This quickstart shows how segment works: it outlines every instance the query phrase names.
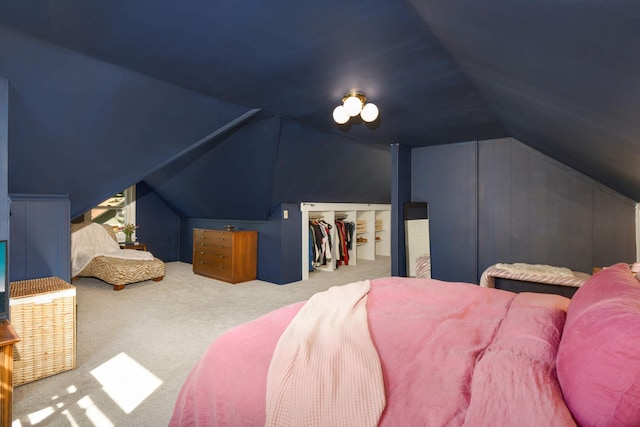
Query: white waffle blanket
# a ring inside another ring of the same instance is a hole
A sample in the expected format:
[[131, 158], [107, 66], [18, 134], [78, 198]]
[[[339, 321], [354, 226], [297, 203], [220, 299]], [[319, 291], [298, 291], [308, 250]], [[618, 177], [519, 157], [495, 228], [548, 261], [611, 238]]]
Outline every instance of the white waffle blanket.
[[519, 263], [510, 264], [502, 263], [498, 263], [487, 268], [483, 273], [480, 280], [480, 286], [485, 287], [495, 287], [494, 278], [499, 278], [547, 284], [576, 287], [580, 287], [591, 276], [585, 273], [573, 271], [567, 268], [547, 265]]
[[381, 364], [369, 332], [366, 305], [371, 283], [367, 280], [333, 288], [313, 296], [298, 313], [281, 336], [273, 355], [268, 373], [266, 407], [266, 427], [281, 427], [296, 426], [318, 427], [323, 426], [358, 427], [377, 426], [385, 404], [385, 392]]

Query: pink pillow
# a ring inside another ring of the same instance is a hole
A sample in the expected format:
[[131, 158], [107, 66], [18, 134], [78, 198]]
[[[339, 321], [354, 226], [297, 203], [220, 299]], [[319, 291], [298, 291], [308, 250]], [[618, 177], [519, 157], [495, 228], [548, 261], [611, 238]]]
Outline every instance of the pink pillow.
[[557, 373], [566, 403], [579, 425], [640, 425], [640, 282], [631, 274], [628, 264], [616, 264], [597, 273], [576, 292], [568, 308], [567, 317], [557, 356]]

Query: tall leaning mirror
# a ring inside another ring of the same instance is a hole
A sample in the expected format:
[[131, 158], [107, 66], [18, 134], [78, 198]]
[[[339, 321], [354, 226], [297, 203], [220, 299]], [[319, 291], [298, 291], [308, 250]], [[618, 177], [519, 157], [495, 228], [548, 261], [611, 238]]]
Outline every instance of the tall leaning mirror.
[[424, 202], [408, 202], [404, 204], [405, 248], [407, 267], [407, 277], [414, 277], [431, 278], [430, 244], [429, 235], [429, 222], [428, 203]]

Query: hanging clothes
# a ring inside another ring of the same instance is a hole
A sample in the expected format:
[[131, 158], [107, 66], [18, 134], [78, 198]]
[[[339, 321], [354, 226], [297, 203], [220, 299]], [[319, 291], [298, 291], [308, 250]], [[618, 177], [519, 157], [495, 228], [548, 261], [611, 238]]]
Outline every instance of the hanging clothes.
[[309, 253], [308, 260], [309, 264], [308, 266], [309, 270], [307, 271], [313, 271], [315, 268], [314, 261], [316, 257], [315, 234], [313, 229], [311, 225], [309, 227]]
[[347, 244], [348, 234], [345, 222], [340, 220], [336, 220], [335, 222], [338, 239], [337, 246], [338, 244], [338, 258], [336, 261], [337, 266], [349, 264], [349, 254]]
[[332, 261], [332, 249], [331, 232], [332, 226], [324, 221], [322, 220], [312, 220], [309, 222], [310, 232], [310, 236], [312, 236], [314, 243], [314, 254], [313, 263], [315, 267], [325, 266]]
[[344, 223], [346, 229], [347, 249], [350, 250], [352, 249], [352, 244], [354, 233], [356, 228], [356, 224], [353, 222], [344, 222]]

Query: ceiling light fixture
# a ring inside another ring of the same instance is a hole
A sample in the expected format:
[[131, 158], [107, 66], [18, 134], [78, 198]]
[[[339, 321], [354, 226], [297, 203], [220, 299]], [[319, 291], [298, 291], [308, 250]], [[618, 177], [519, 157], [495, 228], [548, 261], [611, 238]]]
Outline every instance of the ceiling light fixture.
[[375, 121], [378, 117], [379, 111], [376, 105], [372, 103], [366, 103], [366, 96], [361, 92], [353, 91], [345, 94], [342, 100], [342, 104], [336, 107], [333, 112], [333, 118], [336, 123], [341, 125], [347, 123], [351, 117], [361, 116], [362, 120], [368, 123]]

